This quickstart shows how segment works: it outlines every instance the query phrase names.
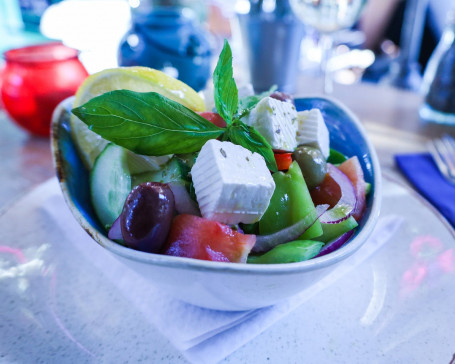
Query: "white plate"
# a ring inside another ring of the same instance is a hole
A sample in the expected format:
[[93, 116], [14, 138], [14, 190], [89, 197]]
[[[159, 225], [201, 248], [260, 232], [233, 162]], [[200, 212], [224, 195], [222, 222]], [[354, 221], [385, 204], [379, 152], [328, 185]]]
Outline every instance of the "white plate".
[[[328, 362], [345, 363], [449, 363], [455, 351], [452, 338], [455, 325], [455, 292], [454, 288], [455, 268], [455, 233], [439, 215], [423, 200], [410, 190], [385, 178], [382, 215], [397, 214], [405, 217], [405, 222], [393, 239], [372, 257], [346, 275], [227, 358], [225, 362], [240, 363], [324, 363]], [[185, 360], [130, 302], [114, 282], [106, 280], [99, 267], [86, 257], [92, 252], [84, 246], [64, 245], [65, 237], [83, 233], [77, 225], [74, 231], [46, 224], [52, 211], [41, 205], [46, 200], [44, 196], [30, 204], [25, 199], [13, 206], [0, 217], [1, 244], [0, 255], [0, 362], [13, 363], [43, 362], [48, 363], [148, 362], [185, 363]], [[30, 210], [38, 211], [31, 217]]]

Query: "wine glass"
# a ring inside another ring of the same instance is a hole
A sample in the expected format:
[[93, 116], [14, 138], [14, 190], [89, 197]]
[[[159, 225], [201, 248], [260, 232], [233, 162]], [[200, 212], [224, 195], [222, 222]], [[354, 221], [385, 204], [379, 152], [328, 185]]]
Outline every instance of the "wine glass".
[[330, 58], [333, 45], [333, 33], [340, 30], [352, 27], [358, 19], [363, 8], [367, 0], [290, 0], [291, 7], [296, 15], [305, 24], [317, 30], [319, 34], [319, 40], [322, 51], [321, 66], [321, 71], [323, 79], [323, 92], [327, 94], [331, 93], [333, 88], [332, 81], [327, 68], [328, 62]]

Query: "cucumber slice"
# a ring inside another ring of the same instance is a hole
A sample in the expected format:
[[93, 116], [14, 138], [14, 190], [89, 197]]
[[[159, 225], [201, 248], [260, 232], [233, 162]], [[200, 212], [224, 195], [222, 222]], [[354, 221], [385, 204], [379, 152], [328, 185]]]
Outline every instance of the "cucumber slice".
[[158, 182], [162, 183], [177, 182], [188, 182], [188, 174], [190, 170], [188, 166], [186, 166], [184, 162], [177, 158], [173, 158], [158, 171], [153, 171], [141, 173], [133, 176], [133, 180], [132, 182], [133, 186], [137, 186], [141, 183], [148, 182]]
[[194, 153], [179, 154], [175, 156], [180, 159], [186, 165], [191, 169], [195, 163], [198, 156], [199, 152], [192, 152]]
[[141, 173], [160, 170], [172, 157], [172, 155], [156, 156], [151, 156], [141, 155], [128, 151], [127, 160], [129, 170], [131, 175], [139, 174]]
[[128, 168], [127, 157], [128, 150], [114, 144], [108, 144], [96, 159], [95, 163], [90, 176], [90, 190], [92, 203], [96, 213], [102, 225], [108, 230], [120, 214], [123, 208], [124, 203], [131, 190], [131, 176]]

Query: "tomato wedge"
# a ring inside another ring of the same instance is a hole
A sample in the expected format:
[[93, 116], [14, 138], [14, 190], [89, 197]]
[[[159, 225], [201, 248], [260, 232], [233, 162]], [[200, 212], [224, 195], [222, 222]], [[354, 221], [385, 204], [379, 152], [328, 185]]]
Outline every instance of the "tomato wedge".
[[342, 195], [342, 191], [340, 186], [334, 178], [328, 173], [327, 173], [322, 183], [318, 186], [317, 186], [310, 190], [311, 197], [315, 205], [325, 204], [329, 204], [331, 209], [337, 204], [340, 199]]
[[357, 156], [355, 156], [350, 158], [338, 166], [338, 167], [349, 179], [352, 183], [354, 187], [355, 193], [357, 200], [356, 206], [352, 215], [358, 222], [363, 214], [366, 207], [366, 188], [363, 171]]
[[199, 112], [198, 114], [209, 121], [213, 124], [219, 127], [225, 128], [227, 125], [225, 121], [218, 113], [212, 112]]
[[283, 171], [288, 170], [290, 166], [292, 163], [292, 153], [280, 153], [274, 152], [274, 156], [276, 161], [278, 170]]
[[197, 216], [185, 214], [181, 214], [174, 218], [168, 238], [163, 250], [163, 253], [167, 255], [214, 261], [245, 263], [248, 255], [256, 242], [256, 236], [244, 234], [234, 230], [228, 226], [215, 221], [208, 220]]

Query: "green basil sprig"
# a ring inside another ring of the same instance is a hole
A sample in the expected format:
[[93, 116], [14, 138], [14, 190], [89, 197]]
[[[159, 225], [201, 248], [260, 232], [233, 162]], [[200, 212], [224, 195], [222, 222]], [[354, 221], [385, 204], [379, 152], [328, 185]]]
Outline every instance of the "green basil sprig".
[[215, 107], [220, 115], [226, 122], [228, 126], [232, 123], [233, 116], [237, 113], [238, 107], [238, 90], [233, 76], [232, 57], [232, 53], [228, 42], [225, 39], [223, 48], [221, 52], [215, 69], [213, 74]]
[[148, 155], [161, 155], [194, 152], [200, 150], [207, 140], [218, 138], [225, 130], [216, 126], [186, 107], [155, 92], [145, 93], [140, 93], [127, 90], [118, 90], [105, 93], [92, 99], [85, 104], [71, 111], [95, 132], [105, 139], [139, 154]]
[[257, 153], [263, 156], [269, 169], [274, 172], [278, 171], [273, 151], [270, 145], [262, 135], [253, 127], [245, 124], [239, 120], [235, 120], [230, 127], [228, 127], [222, 138], [236, 144], [240, 145], [249, 150]]
[[219, 114], [227, 122], [227, 128], [219, 128], [188, 108], [155, 92], [141, 93], [125, 90], [118, 90], [105, 93], [92, 99], [85, 104], [72, 110], [73, 114], [88, 125], [89, 129], [95, 132], [105, 139], [115, 143], [136, 153], [146, 155], [158, 155], [191, 153], [200, 150], [207, 140], [219, 138], [230, 141], [263, 156], [269, 169], [273, 172], [278, 171], [272, 148], [266, 140], [251, 126], [246, 125], [239, 119], [244, 116], [264, 97], [273, 91], [242, 100], [239, 108], [238, 90], [233, 78], [232, 59], [232, 54], [229, 44], [226, 40], [214, 72], [214, 93], [215, 105]]
[[262, 135], [257, 132], [254, 128], [243, 123], [240, 119], [248, 114], [253, 107], [264, 97], [268, 96], [274, 89], [259, 95], [247, 97], [239, 101], [238, 96], [238, 90], [233, 76], [232, 61], [232, 53], [228, 42], [225, 40], [224, 45], [219, 57], [218, 62], [213, 75], [215, 105], [218, 112], [228, 125], [222, 139], [239, 145], [253, 152], [255, 152], [263, 156], [269, 169], [273, 172], [278, 171], [272, 148]]

